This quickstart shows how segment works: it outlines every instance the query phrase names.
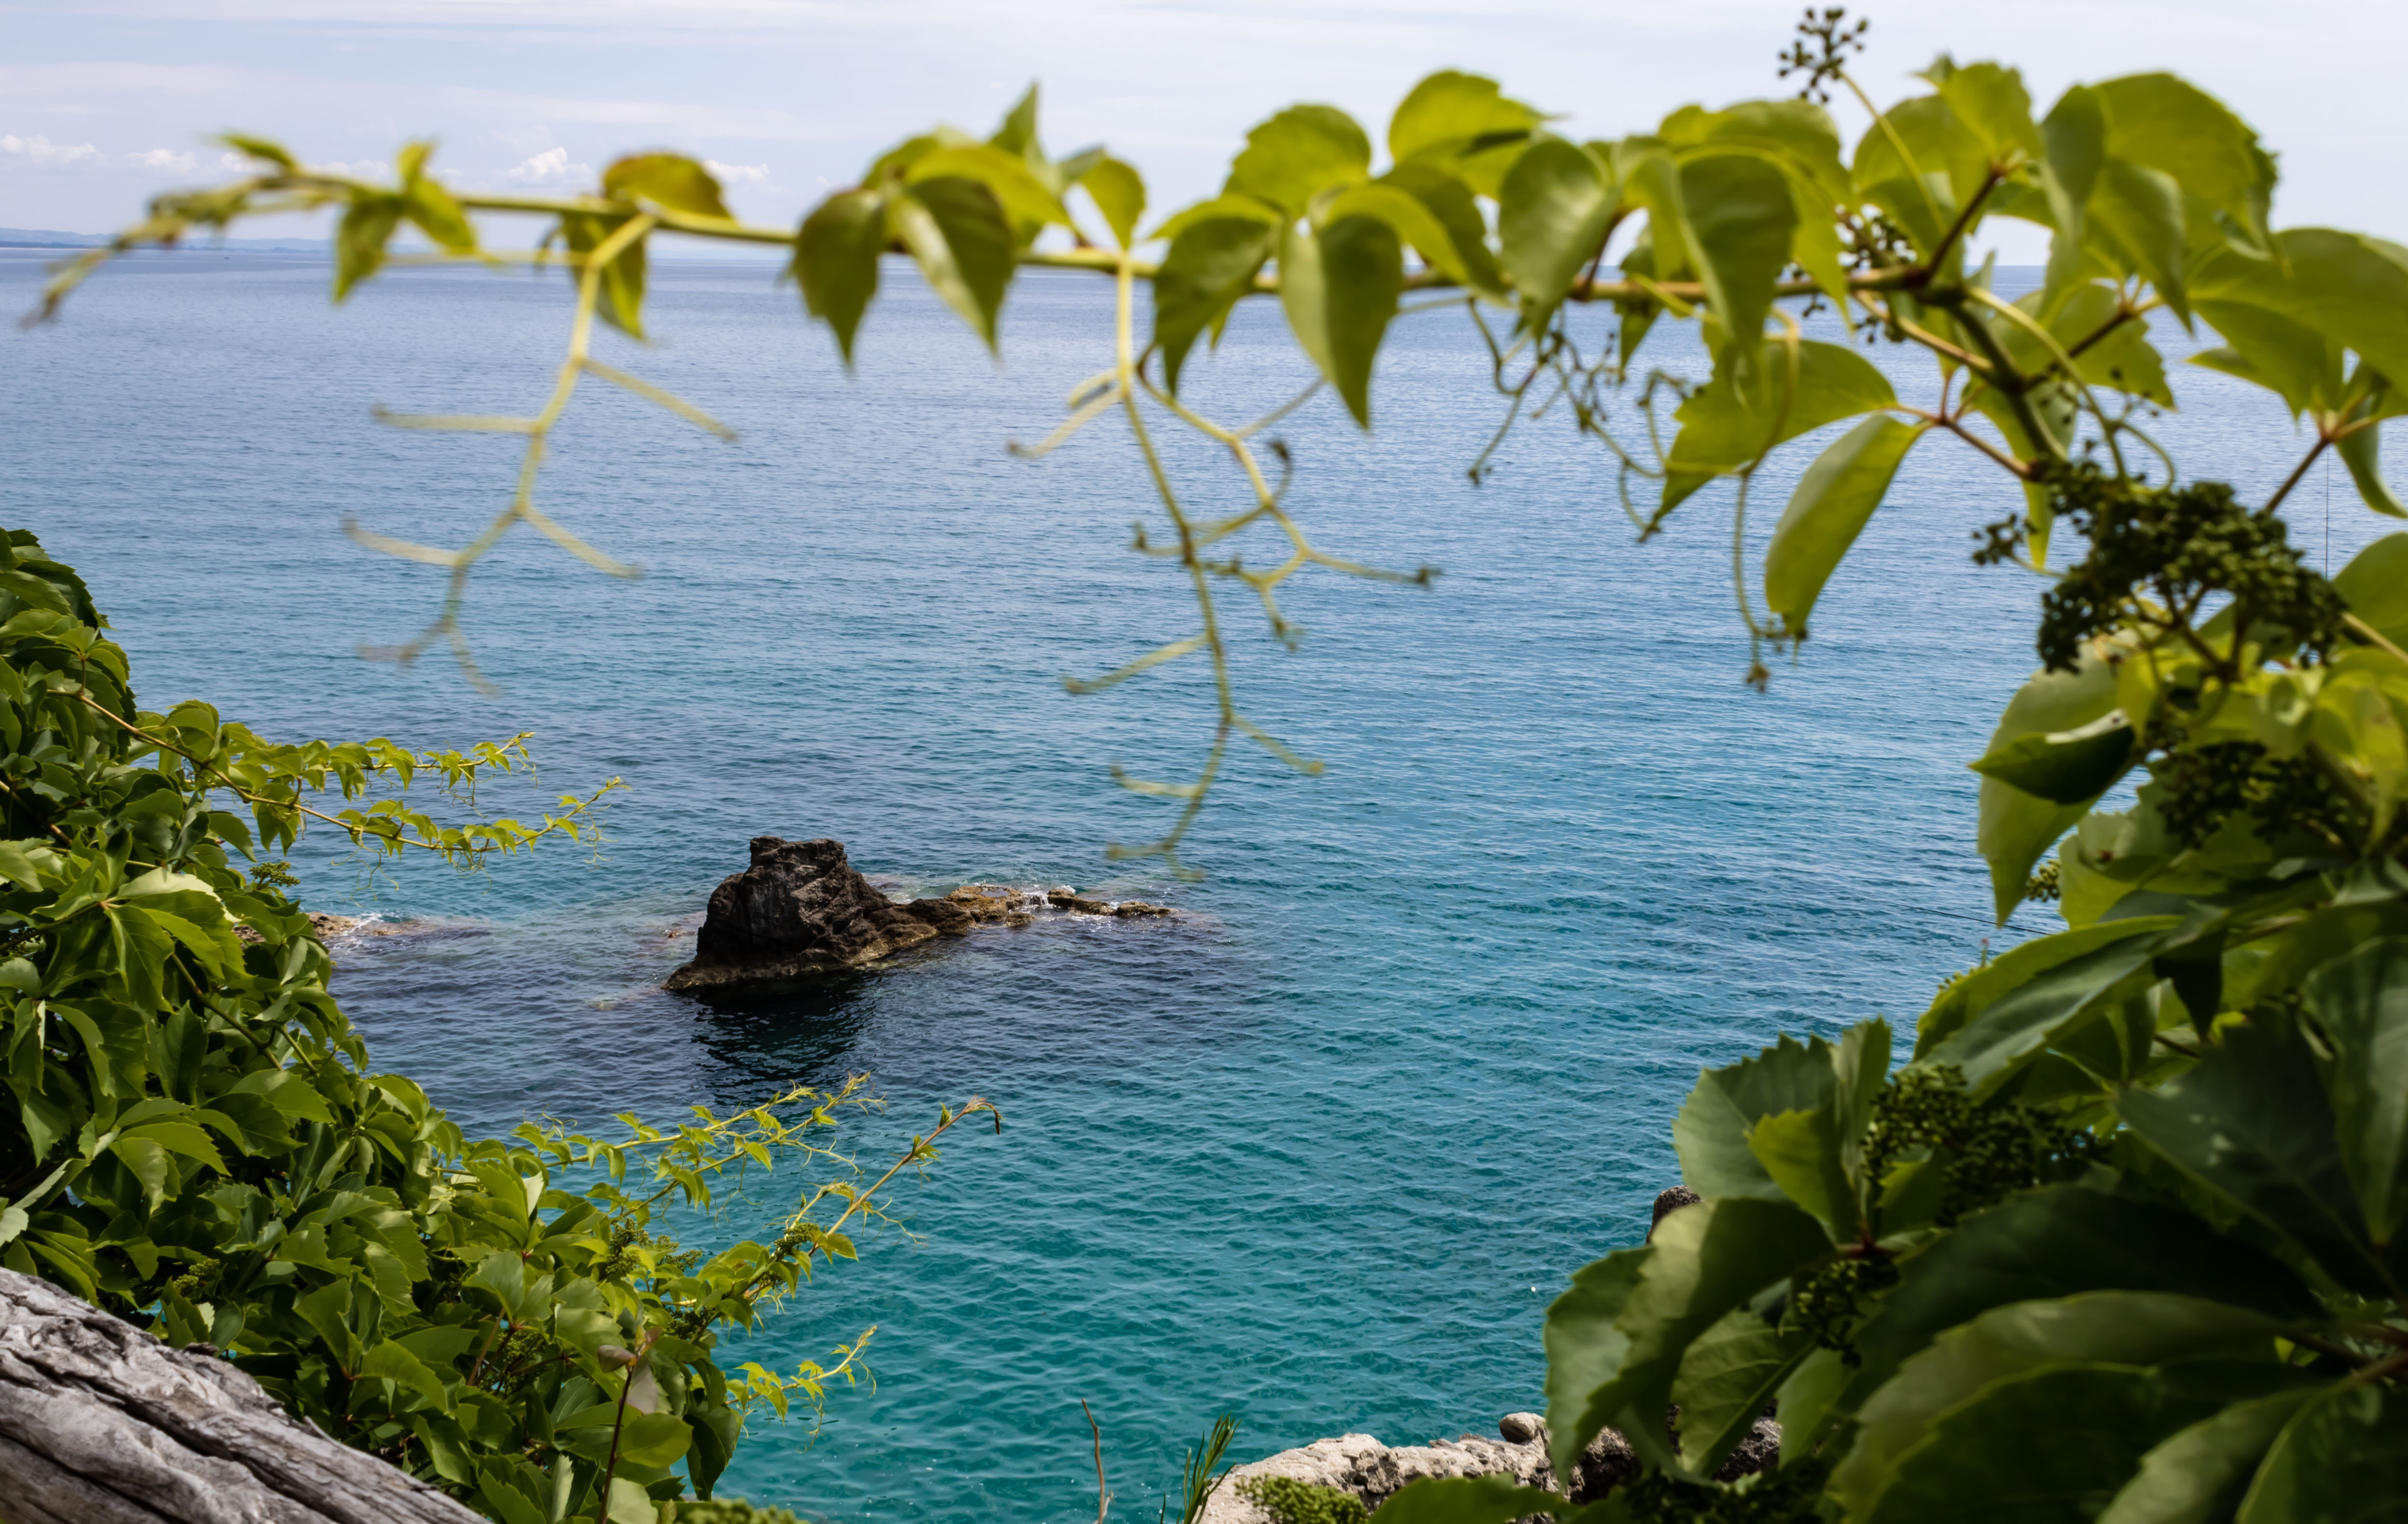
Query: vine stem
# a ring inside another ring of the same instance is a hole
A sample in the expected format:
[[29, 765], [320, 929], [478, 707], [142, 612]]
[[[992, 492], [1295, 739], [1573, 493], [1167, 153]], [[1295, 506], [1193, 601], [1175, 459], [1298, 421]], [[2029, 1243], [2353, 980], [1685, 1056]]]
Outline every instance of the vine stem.
[[2265, 505], [2265, 511], [2272, 512], [2282, 503], [2305, 477], [2311, 466], [2333, 442], [2333, 435], [2320, 421], [2318, 437], [2307, 453]]
[[1098, 1488], [1098, 1506], [1096, 1524], [1105, 1524], [1111, 1500], [1111, 1494], [1106, 1483], [1100, 1430], [1085, 1399], [1081, 1399], [1081, 1407], [1090, 1425], [1093, 1437], [1095, 1460]]
[[636, 1371], [659, 1335], [657, 1330], [646, 1329], [632, 1358], [623, 1369], [622, 1388], [615, 1410], [609, 1451], [597, 1503], [596, 1524], [609, 1524], [609, 1514], [624, 1415], [634, 1385]]
[[1214, 740], [1195, 783], [1185, 786], [1186, 804], [1168, 833], [1154, 847], [1131, 855], [1157, 852], [1175, 863], [1175, 846], [1197, 814], [1226, 756], [1230, 733], [1240, 722], [1236, 709], [1226, 648], [1205, 566], [1199, 558], [1195, 527], [1179, 501], [1144, 423], [1136, 383], [1133, 306], [1135, 265], [1126, 249], [1120, 251], [1115, 278], [1115, 370], [1124, 408], [1152, 481], [1177, 534], [1181, 563], [1186, 568], [1199, 609], [1203, 643], [1211, 657], [1218, 713]]

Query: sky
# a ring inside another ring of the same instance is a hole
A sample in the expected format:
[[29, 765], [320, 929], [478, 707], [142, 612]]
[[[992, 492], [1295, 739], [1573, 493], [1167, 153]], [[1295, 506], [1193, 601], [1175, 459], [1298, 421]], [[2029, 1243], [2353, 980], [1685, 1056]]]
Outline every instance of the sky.
[[[1058, 153], [1103, 141], [1147, 174], [1157, 211], [1212, 192], [1247, 126], [1298, 99], [1340, 104], [1381, 137], [1392, 105], [1427, 71], [1453, 65], [1492, 75], [1583, 137], [1643, 131], [1674, 107], [1789, 93], [1773, 71], [1799, 9], [1777, 0], [0, 0], [0, 226], [100, 233], [135, 220], [147, 195], [234, 173], [211, 135], [233, 129], [281, 138], [308, 163], [378, 173], [408, 137], [439, 138], [437, 168], [464, 188], [580, 190], [622, 151], [675, 147], [714, 164], [740, 217], [786, 225], [892, 143], [940, 121], [984, 132], [1031, 80], [1042, 81], [1045, 143]], [[2408, 118], [2397, 109], [2399, 58], [2408, 54], [2408, 5], [2397, 0], [2028, 0], [2015, 5], [1883, 0], [1856, 75], [1883, 104], [1922, 90], [1911, 77], [1941, 51], [2019, 64], [2042, 108], [2069, 82], [2171, 67], [2222, 96], [2257, 127], [2283, 164], [2278, 224], [2337, 224], [2408, 240]], [[2041, 258], [2042, 244], [2008, 235], [2002, 257]], [[291, 224], [243, 231], [289, 235], [313, 231]]]

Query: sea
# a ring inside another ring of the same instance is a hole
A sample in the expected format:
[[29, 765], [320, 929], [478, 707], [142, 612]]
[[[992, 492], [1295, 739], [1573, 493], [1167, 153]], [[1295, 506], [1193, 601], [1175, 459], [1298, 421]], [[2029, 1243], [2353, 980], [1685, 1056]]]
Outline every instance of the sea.
[[[1213, 736], [1210, 670], [1193, 655], [1095, 694], [1066, 690], [1198, 629], [1184, 576], [1132, 545], [1167, 529], [1125, 419], [1109, 414], [1040, 460], [1014, 455], [1060, 423], [1068, 392], [1111, 362], [1111, 291], [1082, 273], [1025, 274], [1010, 296], [996, 358], [894, 260], [850, 371], [770, 263], [659, 259], [639, 342], [606, 332], [596, 357], [687, 399], [737, 431], [725, 443], [635, 394], [589, 378], [552, 438], [536, 500], [560, 525], [645, 575], [609, 577], [521, 525], [475, 567], [458, 620], [487, 693], [437, 641], [412, 665], [362, 659], [438, 617], [446, 574], [352, 544], [341, 524], [440, 547], [466, 544], [509, 501], [521, 438], [390, 428], [374, 413], [531, 414], [567, 339], [566, 280], [471, 267], [395, 269], [336, 306], [321, 257], [207, 249], [127, 259], [97, 274], [53, 324], [6, 335], [0, 384], [4, 515], [88, 577], [150, 708], [196, 698], [277, 739], [389, 737], [428, 750], [528, 734], [538, 775], [488, 779], [472, 805], [419, 783], [422, 808], [530, 818], [616, 778], [600, 843], [552, 840], [477, 872], [364, 859], [322, 829], [293, 854], [306, 903], [394, 933], [345, 940], [335, 989], [381, 1068], [410, 1075], [472, 1132], [552, 1116], [603, 1132], [866, 1075], [882, 1108], [852, 1116], [831, 1145], [874, 1172], [971, 1096], [1000, 1108], [896, 1183], [883, 1223], [723, 1355], [786, 1371], [876, 1332], [818, 1419], [756, 1420], [720, 1491], [831, 1520], [1071, 1521], [1097, 1514], [1096, 1440], [1117, 1517], [1158, 1512], [1198, 1433], [1232, 1414], [1239, 1460], [1351, 1431], [1416, 1444], [1542, 1406], [1541, 1315], [1576, 1267], [1642, 1236], [1654, 1195], [1678, 1178], [1668, 1126], [1701, 1067], [1879, 1016], [1904, 1034], [1946, 976], [2054, 923], [2044, 905], [1993, 926], [1968, 763], [2028, 672], [2040, 578], [1970, 562], [1974, 532], [2015, 507], [2014, 484], [1954, 439], [1925, 439], [1814, 611], [1813, 638], [1757, 691], [1732, 583], [1733, 490], [1703, 491], [1638, 544], [1606, 449], [1558, 406], [1518, 424], [1477, 483], [1467, 473], [1505, 414], [1483, 338], [1458, 306], [1400, 317], [1379, 363], [1368, 434], [1325, 392], [1263, 432], [1287, 448], [1286, 509], [1327, 555], [1438, 577], [1405, 587], [1309, 565], [1275, 590], [1297, 640], [1276, 640], [1251, 589], [1215, 584], [1243, 715], [1324, 771], [1310, 777], [1241, 738], [1182, 848], [1194, 879], [1106, 849], [1158, 837], [1178, 807], [1113, 778], [1192, 779]], [[710, 893], [759, 835], [832, 838], [896, 894], [999, 881], [1173, 904], [1167, 921], [1058, 917], [981, 932], [797, 993], [712, 999], [663, 992]], [[2145, 424], [2190, 473], [2268, 492], [2307, 445], [2275, 401], [2221, 375], [2172, 363], [2180, 408]], [[1226, 423], [1271, 412], [1311, 380], [1273, 304], [1253, 302], [1188, 369], [1187, 400]], [[2342, 475], [2316, 467], [2286, 510], [2311, 558], [2337, 566], [2380, 530]], [[1220, 517], [1251, 502], [1225, 450], [1154, 412], [1166, 469], [1194, 513]], [[768, 1232], [826, 1162], [749, 1181], [723, 1216], [684, 1225], [709, 1246]], [[1760, 473], [1739, 543], [1753, 560], [1814, 447], [1805, 440]], [[0, 251], [0, 307], [30, 308], [50, 252]], [[1695, 334], [1662, 323], [1640, 362], [1702, 380]], [[1869, 348], [1908, 399], [1929, 403], [1939, 377], [1915, 353]], [[1286, 543], [1265, 526], [1224, 543], [1248, 570], [1278, 565]], [[1635, 385], [1608, 412], [1625, 440], [1644, 441]], [[2159, 320], [2170, 360], [2213, 341]]]

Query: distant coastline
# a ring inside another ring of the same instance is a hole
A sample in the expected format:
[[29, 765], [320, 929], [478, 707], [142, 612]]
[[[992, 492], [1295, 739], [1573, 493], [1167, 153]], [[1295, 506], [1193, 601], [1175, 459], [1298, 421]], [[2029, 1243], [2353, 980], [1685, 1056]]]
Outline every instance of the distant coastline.
[[[109, 242], [113, 235], [83, 234], [53, 230], [0, 228], [0, 249], [80, 249], [103, 246]], [[254, 252], [329, 253], [331, 246], [330, 240], [292, 238], [231, 238], [191, 241], [182, 247], [190, 249], [218, 249]]]

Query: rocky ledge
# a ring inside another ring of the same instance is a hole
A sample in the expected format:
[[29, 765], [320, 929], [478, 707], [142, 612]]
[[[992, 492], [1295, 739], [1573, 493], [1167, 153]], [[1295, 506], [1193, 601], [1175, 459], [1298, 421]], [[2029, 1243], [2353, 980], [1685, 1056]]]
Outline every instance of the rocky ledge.
[[[1508, 1474], [1520, 1485], [1565, 1493], [1575, 1503], [1594, 1502], [1637, 1473], [1637, 1461], [1625, 1437], [1610, 1429], [1599, 1433], [1584, 1453], [1568, 1485], [1559, 1484], [1549, 1457], [1545, 1419], [1535, 1413], [1516, 1413], [1500, 1419], [1498, 1439], [1467, 1435], [1423, 1446], [1387, 1446], [1367, 1433], [1329, 1438], [1234, 1468], [1214, 1491], [1201, 1516], [1203, 1524], [1274, 1524], [1270, 1515], [1242, 1494], [1241, 1484], [1252, 1478], [1282, 1477], [1351, 1493], [1373, 1511], [1409, 1482], [1426, 1478]], [[1761, 1419], [1717, 1474], [1725, 1481], [1772, 1468], [1779, 1459], [1780, 1429], [1771, 1419]]]
[[945, 935], [964, 935], [980, 924], [1027, 925], [1041, 912], [1124, 917], [1169, 916], [1169, 908], [1134, 901], [1113, 903], [1082, 898], [1069, 889], [1039, 890], [980, 884], [965, 885], [944, 897], [895, 902], [851, 866], [841, 843], [824, 838], [797, 842], [765, 835], [751, 841], [751, 864], [714, 890], [696, 939], [695, 958], [670, 974], [665, 987], [673, 990], [794, 980], [859, 967]]

